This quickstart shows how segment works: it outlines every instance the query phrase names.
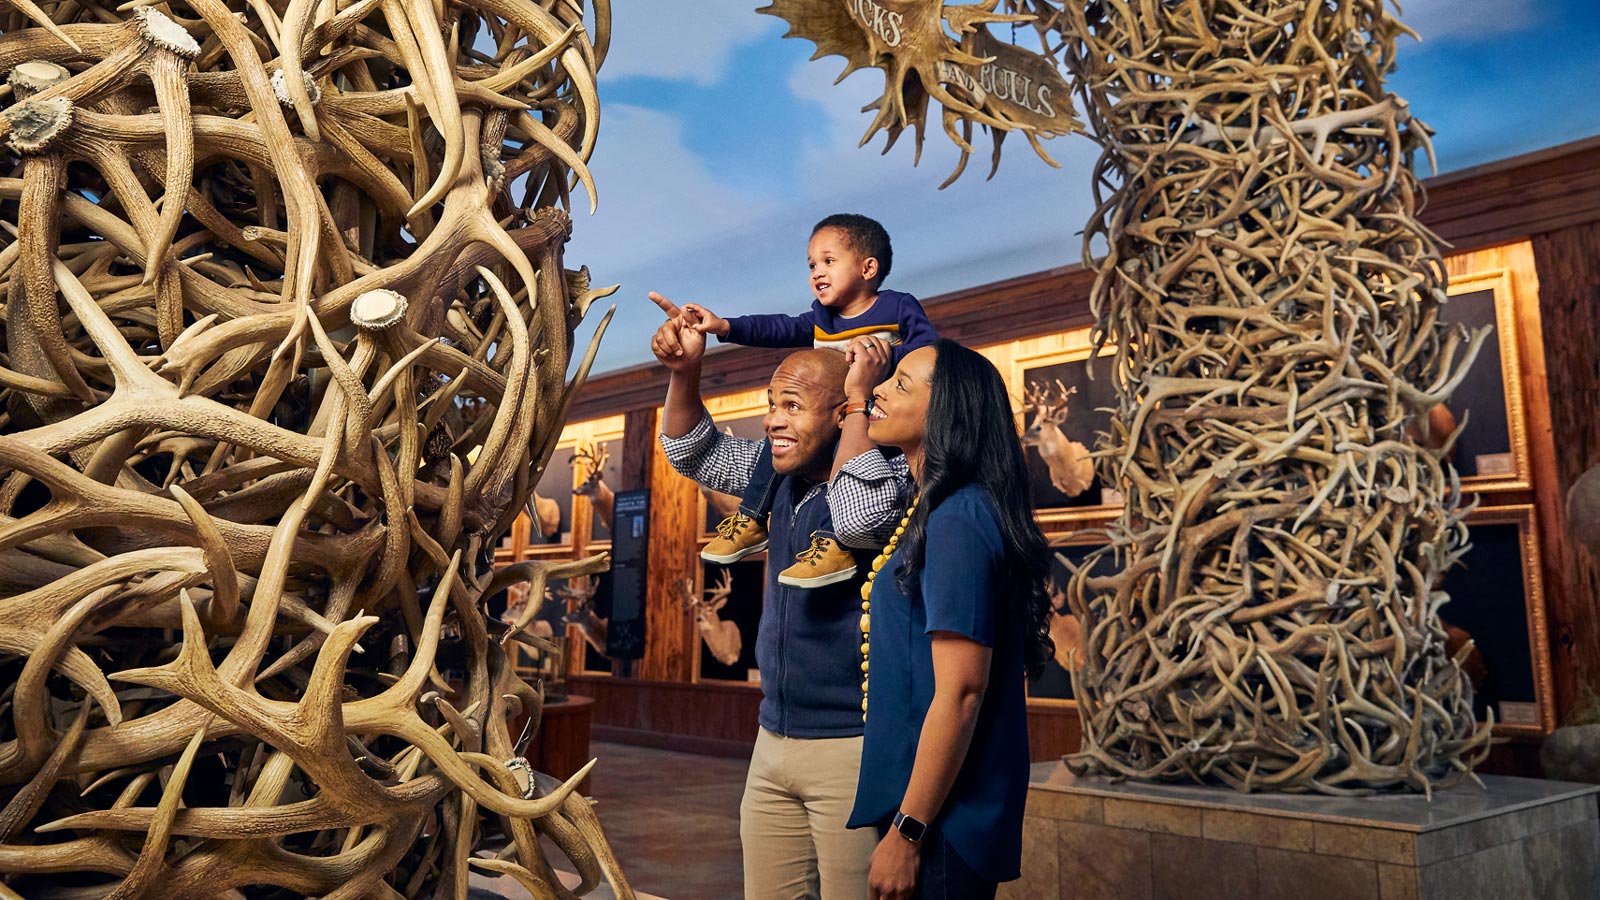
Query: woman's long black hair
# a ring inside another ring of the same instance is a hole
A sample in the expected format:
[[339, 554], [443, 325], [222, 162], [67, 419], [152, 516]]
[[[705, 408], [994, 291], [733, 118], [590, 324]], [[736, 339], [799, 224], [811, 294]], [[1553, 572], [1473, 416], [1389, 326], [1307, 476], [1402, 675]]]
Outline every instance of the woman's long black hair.
[[935, 345], [936, 357], [926, 418], [919, 502], [902, 538], [903, 552], [895, 580], [902, 591], [911, 596], [923, 570], [927, 520], [931, 512], [945, 499], [969, 482], [982, 486], [994, 501], [1006, 556], [1000, 595], [1027, 626], [1024, 661], [1030, 678], [1038, 674], [1055, 649], [1048, 630], [1051, 606], [1045, 587], [1050, 567], [1048, 546], [1032, 516], [1028, 471], [1005, 384], [993, 364], [976, 352], [948, 339], [939, 339]]

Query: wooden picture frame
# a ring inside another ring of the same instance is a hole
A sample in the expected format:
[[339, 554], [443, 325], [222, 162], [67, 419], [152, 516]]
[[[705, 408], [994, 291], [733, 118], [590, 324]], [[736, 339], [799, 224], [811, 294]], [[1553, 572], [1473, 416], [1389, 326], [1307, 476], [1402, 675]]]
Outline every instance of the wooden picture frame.
[[[594, 648], [587, 640], [582, 626], [568, 623], [564, 631], [568, 656], [565, 664], [568, 675], [612, 675], [612, 660]], [[592, 576], [596, 582], [593, 602], [595, 615], [603, 619], [610, 619], [610, 591], [611, 572], [605, 571]], [[558, 598], [568, 579], [550, 578], [547, 583], [547, 589]]]
[[1495, 708], [1495, 734], [1541, 736], [1556, 727], [1554, 693], [1544, 599], [1538, 530], [1533, 504], [1478, 509], [1467, 516], [1471, 546], [1461, 563], [1446, 574], [1439, 585], [1451, 598], [1439, 611], [1451, 634], [1452, 650], [1467, 636], [1473, 640], [1476, 650], [1463, 666], [1474, 682], [1474, 703], [1481, 721], [1490, 706]]
[[1447, 293], [1451, 299], [1441, 308], [1440, 321], [1474, 328], [1489, 327], [1493, 329], [1473, 365], [1445, 405], [1458, 424], [1469, 411], [1464, 430], [1453, 448], [1452, 456], [1465, 491], [1483, 493], [1530, 490], [1532, 484], [1521, 358], [1519, 352], [1517, 302], [1512, 275], [1507, 269], [1495, 269], [1451, 278]]
[[[1082, 460], [1076, 454], [1095, 451], [1099, 432], [1109, 431], [1117, 396], [1111, 380], [1112, 349], [1104, 348], [1094, 357], [1089, 328], [1080, 328], [1042, 339], [1025, 342], [1011, 357], [1009, 387], [1018, 411], [1036, 518], [1043, 528], [1066, 523], [1101, 523], [1115, 517], [1124, 505], [1120, 492], [1105, 485], [1096, 471], [1087, 487], [1073, 496], [1059, 488], [1071, 460]], [[1051, 387], [1058, 384], [1074, 391], [1068, 402], [1066, 421], [1057, 425], [1036, 423], [1024, 407], [1032, 385]], [[1051, 459], [1056, 460], [1053, 476]]]
[[[709, 586], [715, 584], [723, 571], [733, 571], [733, 591], [718, 614], [723, 622], [733, 622], [738, 626], [741, 642], [740, 658], [732, 665], [724, 665], [715, 659], [696, 625], [693, 635], [697, 650], [693, 654], [693, 681], [743, 685], [760, 685], [755, 653], [760, 618], [763, 613], [768, 561], [767, 552], [759, 552], [727, 566], [705, 562], [701, 562], [695, 587], [702, 598]], [[693, 614], [685, 609], [684, 615], [693, 618]]]

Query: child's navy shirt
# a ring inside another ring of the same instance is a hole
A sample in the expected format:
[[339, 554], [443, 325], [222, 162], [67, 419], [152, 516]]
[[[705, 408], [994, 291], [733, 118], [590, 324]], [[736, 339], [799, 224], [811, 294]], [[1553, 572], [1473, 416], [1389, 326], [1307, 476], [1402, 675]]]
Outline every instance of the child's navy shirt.
[[900, 591], [893, 576], [902, 561], [899, 550], [886, 562], [872, 588], [868, 709], [857, 795], [848, 827], [885, 826], [899, 808], [908, 786], [923, 724], [935, 694], [931, 633], [951, 631], [992, 649], [990, 674], [973, 736], [958, 775], [931, 826], [942, 833], [959, 856], [983, 879], [999, 883], [1019, 877], [1022, 827], [1030, 764], [1027, 732], [1024, 659], [1025, 626], [1014, 603], [1003, 592], [1007, 557], [993, 500], [983, 487], [968, 483], [931, 509], [926, 526], [923, 571], [910, 597]]
[[935, 343], [937, 333], [917, 299], [908, 293], [882, 289], [869, 310], [852, 317], [840, 316], [832, 309], [814, 300], [810, 310], [799, 315], [773, 314], [728, 317], [729, 331], [723, 342], [762, 347], [824, 347], [841, 350], [854, 338], [867, 335], [881, 336], [892, 345], [892, 357], [895, 364], [909, 351]]

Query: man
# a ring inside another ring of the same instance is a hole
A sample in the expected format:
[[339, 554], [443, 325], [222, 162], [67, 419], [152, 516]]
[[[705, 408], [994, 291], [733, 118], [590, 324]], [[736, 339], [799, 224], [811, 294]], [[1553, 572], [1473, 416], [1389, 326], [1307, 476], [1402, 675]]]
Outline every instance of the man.
[[[863, 702], [859, 627], [860, 591], [872, 553], [859, 553], [859, 574], [844, 582], [803, 588], [778, 582], [778, 566], [769, 566], [756, 650], [763, 694], [758, 734], [741, 806], [746, 900], [867, 900], [867, 871], [877, 835], [845, 828], [854, 800], [862, 746]], [[859, 548], [880, 545], [897, 524], [901, 486], [866, 435], [866, 399], [889, 365], [889, 344], [877, 338], [861, 339], [847, 355], [828, 349], [801, 350], [786, 358], [770, 379], [764, 441], [751, 441], [722, 434], [713, 427], [699, 391], [706, 335], [693, 327], [693, 315], [657, 299], [671, 319], [653, 336], [652, 351], [671, 373], [660, 438], [670, 463], [681, 473], [714, 490], [738, 495], [745, 489], [764, 448], [769, 448], [775, 475], [768, 552], [781, 561], [814, 550], [811, 534], [836, 532], [841, 542]]]

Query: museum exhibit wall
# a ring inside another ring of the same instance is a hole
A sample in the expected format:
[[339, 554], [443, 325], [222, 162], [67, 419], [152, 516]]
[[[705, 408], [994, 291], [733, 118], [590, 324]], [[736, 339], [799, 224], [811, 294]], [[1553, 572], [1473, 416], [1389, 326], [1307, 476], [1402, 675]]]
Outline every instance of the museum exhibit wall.
[[[1592, 713], [1600, 678], [1600, 565], [1564, 537], [1562, 497], [1574, 479], [1600, 458], [1600, 143], [1600, 137], [1430, 180], [1423, 222], [1451, 243], [1448, 319], [1494, 332], [1442, 421], [1468, 422], [1453, 451], [1470, 515], [1473, 549], [1441, 585], [1453, 598], [1443, 611], [1453, 640], [1476, 643], [1469, 665], [1480, 719], [1492, 712], [1501, 738], [1489, 769], [1526, 774], [1535, 772], [1537, 740], [1558, 725]], [[547, 502], [542, 530], [524, 517], [498, 552], [503, 563], [531, 557], [580, 557], [608, 550], [610, 536], [596, 497], [574, 494], [598, 445], [606, 447], [602, 479], [611, 492], [648, 487], [651, 496], [644, 657], [626, 662], [608, 659], [584, 639], [582, 624], [567, 624], [565, 675], [571, 692], [595, 697], [594, 736], [699, 752], [743, 755], [754, 739], [759, 691], [753, 649], [767, 559], [763, 553], [726, 568], [702, 563], [696, 555], [734, 500], [703, 491], [669, 469], [655, 439], [666, 378], [656, 366], [644, 365], [591, 379], [538, 486], [561, 513], [558, 529]], [[1084, 448], [1092, 449], [1114, 400], [1108, 379], [1092, 377], [1088, 272], [1071, 266], [923, 300], [940, 331], [982, 351], [1008, 379], [1020, 427], [1033, 431], [1028, 452], [1037, 518], [1058, 553], [1058, 580], [1097, 544], [1095, 530], [1117, 514], [1121, 495], [1073, 463]], [[759, 438], [766, 380], [786, 351], [731, 348], [709, 355], [703, 388], [718, 429]], [[1047, 760], [1076, 749], [1080, 734], [1067, 671], [1055, 663], [1028, 690], [1032, 758]], [[743, 645], [731, 662], [719, 661], [702, 639], [686, 600], [724, 582], [730, 587], [719, 620], [736, 625]], [[595, 616], [610, 615], [605, 577], [589, 589]], [[1027, 401], [1070, 391], [1064, 417]], [[575, 594], [554, 584], [555, 608]]]

